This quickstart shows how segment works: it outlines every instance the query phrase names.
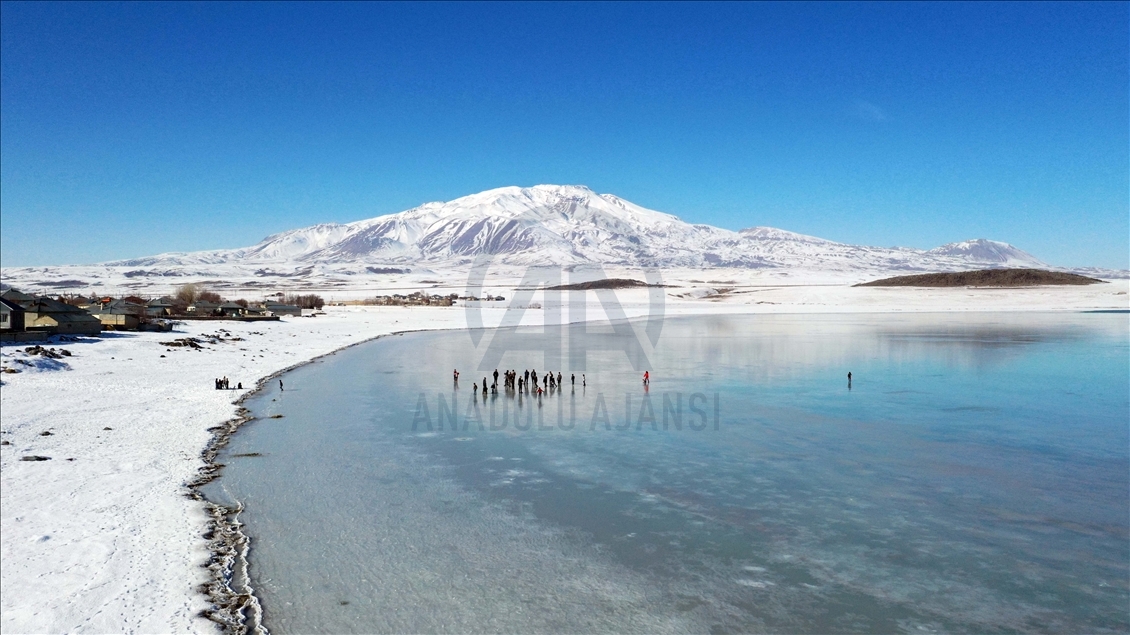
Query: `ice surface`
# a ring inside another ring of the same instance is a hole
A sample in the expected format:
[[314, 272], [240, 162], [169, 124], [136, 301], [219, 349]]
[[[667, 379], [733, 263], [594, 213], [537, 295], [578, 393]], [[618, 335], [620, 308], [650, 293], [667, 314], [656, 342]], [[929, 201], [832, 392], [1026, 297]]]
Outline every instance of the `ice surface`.
[[[451, 387], [451, 367], [478, 378], [475, 348], [466, 333], [422, 334], [373, 342], [288, 374], [286, 392], [267, 391], [251, 405], [260, 419], [239, 431], [228, 450], [226, 474], [213, 485], [247, 506], [241, 517], [252, 540], [252, 574], [273, 632], [664, 631], [888, 632], [897, 630], [1115, 632], [1127, 630], [1130, 447], [1126, 315], [750, 316], [669, 320], [651, 358], [652, 383], [647, 393], [622, 353], [587, 360], [588, 385], [539, 398], [470, 395], [469, 386]], [[663, 398], [683, 395], [684, 427], [663, 429]], [[691, 430], [687, 397], [708, 394], [704, 430]], [[517, 352], [501, 366], [547, 370], [541, 357]], [[608, 404], [610, 430], [589, 424], [599, 396]], [[457, 427], [439, 427], [441, 403], [458, 405]], [[419, 393], [425, 394], [431, 428], [419, 416]], [[719, 393], [720, 429], [712, 421], [713, 393]], [[643, 414], [646, 397], [655, 411], [655, 430]]]

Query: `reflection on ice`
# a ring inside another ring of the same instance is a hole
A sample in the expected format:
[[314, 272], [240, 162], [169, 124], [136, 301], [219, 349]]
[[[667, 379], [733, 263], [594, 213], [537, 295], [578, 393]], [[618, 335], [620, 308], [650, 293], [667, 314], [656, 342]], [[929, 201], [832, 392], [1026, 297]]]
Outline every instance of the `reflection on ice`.
[[[381, 340], [290, 373], [287, 393], [265, 393], [250, 405], [261, 418], [239, 432], [226, 453], [262, 453], [253, 460], [233, 460], [215, 486], [241, 501], [252, 546], [252, 570], [272, 632], [679, 631], [875, 632], [1032, 630], [1070, 632], [1124, 631], [1130, 628], [1130, 528], [1127, 317], [1118, 315], [768, 316], [668, 320], [650, 357], [652, 381], [647, 393], [622, 351], [586, 359], [587, 384], [535, 398], [522, 394], [481, 395], [451, 384], [451, 368], [475, 368], [477, 350], [465, 333], [438, 333]], [[544, 367], [544, 360], [507, 351], [499, 368]], [[664, 400], [672, 408], [681, 394], [683, 426], [664, 425]], [[708, 425], [687, 407], [695, 393]]]

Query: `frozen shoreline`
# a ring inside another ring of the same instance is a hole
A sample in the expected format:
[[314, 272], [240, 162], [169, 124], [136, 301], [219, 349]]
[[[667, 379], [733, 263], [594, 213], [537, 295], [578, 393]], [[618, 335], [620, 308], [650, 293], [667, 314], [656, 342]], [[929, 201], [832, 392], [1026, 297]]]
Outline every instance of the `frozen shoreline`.
[[204, 486], [222, 475], [223, 464], [215, 462], [218, 454], [243, 425], [257, 419], [242, 403], [276, 380], [291, 371], [342, 351], [386, 337], [439, 329], [395, 331], [359, 341], [286, 367], [258, 380], [252, 388], [243, 392], [233, 405], [237, 406], [236, 416], [221, 425], [210, 429], [214, 434], [201, 455], [204, 465], [200, 468], [198, 477], [187, 484], [188, 496], [204, 506], [209, 518], [204, 536], [211, 556], [204, 566], [209, 571], [209, 580], [199, 588], [206, 595], [212, 605], [201, 614], [225, 630], [234, 632], [267, 633], [262, 624], [262, 609], [251, 583], [248, 558], [249, 539], [242, 531], [239, 515], [242, 511], [242, 503], [233, 507], [208, 499], [203, 490]]
[[[24, 345], [3, 347], [3, 363], [25, 372], [3, 375], [3, 440], [11, 443], [0, 448], [0, 521], [3, 599], [0, 603], [0, 627], [5, 632], [107, 631], [216, 632], [220, 627], [202, 615], [212, 607], [200, 588], [211, 580], [206, 564], [214, 555], [204, 535], [211, 520], [204, 504], [190, 497], [186, 486], [200, 478], [206, 452], [224, 432], [223, 425], [240, 417], [238, 402], [265, 378], [349, 346], [398, 331], [466, 327], [463, 308], [335, 307], [322, 317], [285, 319], [275, 324], [185, 323], [174, 333], [117, 333], [104, 338], [49, 344], [73, 352], [59, 364], [18, 365]], [[854, 289], [846, 286], [778, 287], [710, 299], [693, 298], [692, 290], [671, 289], [665, 309], [667, 316], [739, 312], [827, 312], [1096, 310], [1127, 309], [1127, 280], [1078, 288], [984, 289]], [[159, 342], [214, 333], [225, 328], [232, 336], [200, 349], [162, 347]], [[628, 318], [647, 314], [646, 291], [617, 292]], [[221, 375], [246, 386], [244, 391], [216, 391], [208, 381]], [[487, 325], [498, 322], [503, 308], [484, 309]], [[589, 318], [600, 318], [599, 303], [590, 300]], [[50, 461], [20, 461], [27, 455], [50, 456]], [[540, 320], [540, 312], [527, 311], [525, 321]]]

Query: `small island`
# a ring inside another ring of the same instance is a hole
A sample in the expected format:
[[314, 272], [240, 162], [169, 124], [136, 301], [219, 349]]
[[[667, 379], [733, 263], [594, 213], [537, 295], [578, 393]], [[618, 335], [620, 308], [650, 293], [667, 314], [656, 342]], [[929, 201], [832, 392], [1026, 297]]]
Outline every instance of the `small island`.
[[1086, 285], [1104, 282], [1101, 280], [1064, 272], [1056, 272], [1038, 269], [1016, 268], [1014, 269], [989, 269], [983, 270], [898, 276], [854, 285], [863, 286], [897, 287], [901, 286], [918, 287], [1025, 287], [1045, 285]]
[[547, 287], [548, 290], [582, 290], [613, 289], [642, 287], [647, 287], [652, 286], [645, 282], [632, 279], [616, 278], [605, 278], [591, 281]]

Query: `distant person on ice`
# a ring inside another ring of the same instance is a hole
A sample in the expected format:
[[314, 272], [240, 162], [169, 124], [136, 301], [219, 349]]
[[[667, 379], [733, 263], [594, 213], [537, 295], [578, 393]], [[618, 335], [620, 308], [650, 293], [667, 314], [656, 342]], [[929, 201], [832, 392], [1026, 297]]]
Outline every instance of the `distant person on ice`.
[[459, 374], [456, 368], [454, 371], [453, 369], [453, 377], [454, 383], [458, 383]]
[[643, 376], [643, 383], [646, 385], [650, 384], [649, 383], [649, 372], [647, 371], [646, 370]]
[[284, 391], [283, 382], [280, 378], [279, 382], [280, 392], [283, 391]]

